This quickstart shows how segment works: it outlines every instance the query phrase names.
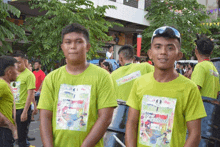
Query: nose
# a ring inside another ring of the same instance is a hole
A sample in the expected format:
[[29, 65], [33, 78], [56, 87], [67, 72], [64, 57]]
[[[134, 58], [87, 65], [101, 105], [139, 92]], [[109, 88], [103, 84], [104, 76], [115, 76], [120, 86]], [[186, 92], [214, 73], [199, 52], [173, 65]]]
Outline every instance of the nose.
[[75, 49], [76, 45], [75, 42], [72, 42], [70, 45], [70, 49]]
[[161, 54], [167, 54], [167, 51], [165, 47], [162, 47], [161, 50]]

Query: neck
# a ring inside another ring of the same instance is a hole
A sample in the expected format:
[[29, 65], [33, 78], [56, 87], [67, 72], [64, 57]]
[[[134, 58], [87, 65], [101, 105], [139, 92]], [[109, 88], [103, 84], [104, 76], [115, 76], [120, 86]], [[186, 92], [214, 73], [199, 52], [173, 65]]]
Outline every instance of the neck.
[[83, 62], [78, 64], [68, 61], [67, 66], [66, 64], [66, 68], [67, 72], [73, 75], [77, 75], [81, 73], [86, 70], [89, 65], [89, 63], [87, 62]]
[[174, 69], [174, 68], [169, 69], [165, 70], [162, 70], [155, 67], [154, 77], [156, 81], [160, 82], [162, 83], [171, 81], [177, 78], [179, 75]]
[[197, 56], [198, 62], [201, 62], [205, 60], [210, 60], [210, 57], [208, 57], [200, 55], [201, 56]]
[[11, 81], [6, 77], [4, 76], [2, 77], [0, 77], [0, 79], [4, 80], [5, 81], [6, 81], [9, 85]]
[[125, 60], [124, 63], [124, 65], [131, 63], [133, 63], [133, 60]]

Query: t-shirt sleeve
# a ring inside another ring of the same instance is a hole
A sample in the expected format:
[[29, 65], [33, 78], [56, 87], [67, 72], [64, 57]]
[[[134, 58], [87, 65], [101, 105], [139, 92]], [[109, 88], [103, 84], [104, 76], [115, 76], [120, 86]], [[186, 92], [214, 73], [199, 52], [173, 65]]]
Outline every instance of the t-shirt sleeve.
[[184, 112], [185, 114], [184, 113], [186, 121], [186, 122], [194, 120], [200, 119], [207, 116], [203, 103], [202, 98], [199, 91], [197, 87], [196, 86], [190, 91], [188, 99], [186, 106], [186, 108]]
[[195, 68], [192, 74], [191, 79], [195, 84], [201, 86], [199, 87], [203, 87], [204, 82], [205, 78], [205, 69], [204, 71], [203, 67], [199, 66], [195, 66]]
[[117, 105], [116, 95], [115, 95], [113, 83], [112, 78], [111, 79], [110, 74], [107, 74], [106, 76], [102, 78], [102, 79], [98, 85], [97, 93], [98, 99], [98, 103], [97, 101], [98, 107], [98, 109], [106, 108], [111, 107], [116, 107]]
[[54, 90], [51, 79], [50, 80], [50, 75], [48, 78], [47, 76], [43, 82], [41, 93], [38, 105], [38, 109], [43, 109], [53, 111], [54, 97]]
[[27, 90], [34, 89], [36, 88], [35, 85], [36, 78], [35, 78], [34, 74], [32, 74], [28, 76], [27, 79]]
[[136, 80], [133, 85], [129, 96], [128, 99], [127, 103], [126, 103], [128, 106], [137, 110], [141, 110], [140, 109], [139, 105], [140, 106], [139, 98], [137, 94], [137, 87], [138, 83], [137, 85], [137, 80]]

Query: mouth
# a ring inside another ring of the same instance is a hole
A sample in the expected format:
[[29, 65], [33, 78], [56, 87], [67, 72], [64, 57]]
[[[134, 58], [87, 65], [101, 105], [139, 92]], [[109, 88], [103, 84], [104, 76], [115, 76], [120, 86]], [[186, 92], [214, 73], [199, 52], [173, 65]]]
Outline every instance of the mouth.
[[169, 60], [166, 58], [159, 58], [158, 61], [162, 63], [165, 63]]

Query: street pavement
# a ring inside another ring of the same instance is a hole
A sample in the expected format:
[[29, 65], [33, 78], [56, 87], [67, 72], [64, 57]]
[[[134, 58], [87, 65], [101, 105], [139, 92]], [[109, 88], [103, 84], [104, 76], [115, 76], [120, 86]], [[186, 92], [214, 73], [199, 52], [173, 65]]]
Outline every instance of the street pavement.
[[[39, 116], [39, 112], [38, 114], [34, 116], [35, 121], [32, 121], [30, 125], [29, 131], [29, 135], [28, 133], [29, 137], [33, 138], [34, 136], [35, 138], [35, 140], [33, 141], [29, 141], [32, 146], [29, 147], [42, 147], [42, 143], [41, 139], [39, 125], [40, 125]], [[16, 144], [14, 147], [18, 147]]]

